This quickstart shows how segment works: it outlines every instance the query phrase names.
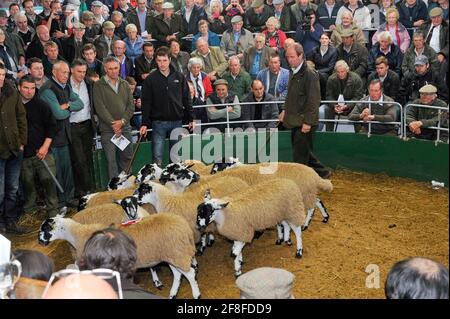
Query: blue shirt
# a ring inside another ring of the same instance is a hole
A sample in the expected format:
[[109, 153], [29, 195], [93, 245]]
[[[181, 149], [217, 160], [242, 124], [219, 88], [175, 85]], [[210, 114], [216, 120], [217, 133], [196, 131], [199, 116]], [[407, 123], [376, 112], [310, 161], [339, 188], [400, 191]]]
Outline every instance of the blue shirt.
[[241, 32], [234, 32], [233, 30], [234, 42], [236, 44], [238, 42], [241, 35]]
[[255, 56], [254, 61], [252, 66], [251, 75], [257, 75], [259, 71], [260, 62], [262, 51], [257, 51], [256, 55]]

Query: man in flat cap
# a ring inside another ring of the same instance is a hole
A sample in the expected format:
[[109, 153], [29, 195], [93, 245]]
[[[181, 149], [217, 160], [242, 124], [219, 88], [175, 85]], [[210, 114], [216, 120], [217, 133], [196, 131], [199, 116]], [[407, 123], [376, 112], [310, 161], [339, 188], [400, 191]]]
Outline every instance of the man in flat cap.
[[111, 21], [105, 21], [103, 24], [103, 30], [102, 35], [99, 36], [94, 42], [94, 44], [97, 50], [97, 58], [101, 60], [105, 57], [110, 55], [113, 53], [112, 48], [113, 43], [118, 40], [120, 40], [121, 39], [114, 34], [115, 26]]
[[[437, 89], [435, 85], [427, 84], [420, 88], [419, 92], [420, 94], [420, 98], [413, 101], [413, 104], [420, 104], [428, 106], [434, 106], [447, 108], [443, 110], [415, 107], [408, 107], [406, 114], [407, 136], [422, 139], [434, 140], [437, 135], [437, 130], [428, 128], [431, 127], [435, 127], [439, 126], [448, 128], [448, 105], [437, 97]], [[448, 139], [448, 133], [441, 131], [441, 139]]]
[[242, 17], [236, 14], [231, 20], [232, 28], [231, 30], [227, 30], [223, 33], [220, 45], [222, 51], [226, 59], [232, 56], [237, 55], [242, 63], [244, 53], [248, 48], [254, 45], [254, 39], [252, 33], [248, 30], [242, 27], [244, 23]]
[[170, 2], [165, 2], [162, 7], [163, 13], [155, 17], [153, 21], [153, 31], [152, 35], [154, 39], [159, 40], [156, 44], [158, 47], [162, 45], [167, 46], [169, 41], [172, 39], [177, 39], [180, 41], [182, 37], [186, 35], [185, 25], [181, 16], [181, 15], [174, 13], [174, 5]]
[[263, 0], [253, 0], [250, 7], [246, 11], [245, 15], [246, 19], [245, 24], [247, 29], [252, 33], [261, 32], [266, 28], [265, 24], [269, 17], [273, 16], [274, 12], [273, 8], [265, 4]]
[[[239, 104], [239, 100], [238, 96], [228, 90], [228, 82], [223, 79], [219, 79], [214, 82], [214, 91], [208, 98], [206, 104], [210, 105], [225, 104], [230, 104], [226, 106], [223, 105], [219, 106], [211, 106], [207, 108], [207, 115], [210, 122], [222, 122], [226, 121], [227, 117], [227, 113], [230, 121], [235, 120], [239, 120], [241, 116], [241, 108]], [[226, 128], [226, 124], [221, 124], [213, 126], [216, 128], [223, 132], [224, 132]], [[230, 128], [237, 126], [235, 125], [230, 125]]]
[[103, 16], [103, 4], [101, 1], [95, 0], [97, 1], [93, 1], [91, 5], [91, 10], [97, 23], [101, 25], [105, 22], [105, 18]]
[[420, 29], [425, 35], [425, 40], [426, 44], [430, 45], [438, 55], [438, 61], [442, 63], [444, 59], [448, 58], [449, 46], [449, 39], [448, 26], [447, 22], [443, 18], [443, 10], [439, 7], [434, 7], [429, 13], [430, 19], [431, 21], [424, 23]]
[[262, 267], [251, 270], [237, 278], [236, 283], [237, 286], [240, 290], [240, 299], [293, 299], [294, 297], [292, 293], [293, 283], [295, 276], [290, 272], [284, 269], [267, 267]]
[[367, 76], [368, 62], [368, 51], [366, 47], [355, 41], [354, 36], [352, 29], [344, 29], [341, 34], [342, 42], [337, 48], [338, 55], [336, 60], [343, 60], [347, 63], [350, 68], [350, 70], [358, 74], [363, 81], [363, 85], [365, 85], [365, 80]]
[[63, 55], [67, 62], [71, 64], [74, 59], [82, 58], [82, 49], [84, 45], [91, 42], [85, 37], [85, 24], [78, 22], [73, 23], [73, 32], [71, 36], [62, 42], [63, 51]]

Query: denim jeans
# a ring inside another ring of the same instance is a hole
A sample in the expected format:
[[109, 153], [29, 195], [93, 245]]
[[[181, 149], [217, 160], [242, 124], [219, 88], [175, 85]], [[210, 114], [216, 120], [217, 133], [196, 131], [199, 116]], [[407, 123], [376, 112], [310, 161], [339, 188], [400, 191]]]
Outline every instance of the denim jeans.
[[14, 220], [18, 218], [17, 213], [16, 204], [17, 194], [19, 186], [19, 180], [21, 168], [23, 157], [23, 153], [21, 152], [16, 156], [12, 155], [7, 159], [0, 159], [0, 223], [3, 223], [9, 220]]
[[[182, 127], [182, 120], [178, 121], [152, 121], [152, 155], [153, 163], [156, 163], [161, 166], [163, 160], [165, 141], [166, 138], [169, 137], [173, 129]], [[171, 148], [177, 143], [179, 139], [175, 139], [173, 140], [169, 140], [169, 153]], [[178, 159], [174, 159], [175, 161]]]

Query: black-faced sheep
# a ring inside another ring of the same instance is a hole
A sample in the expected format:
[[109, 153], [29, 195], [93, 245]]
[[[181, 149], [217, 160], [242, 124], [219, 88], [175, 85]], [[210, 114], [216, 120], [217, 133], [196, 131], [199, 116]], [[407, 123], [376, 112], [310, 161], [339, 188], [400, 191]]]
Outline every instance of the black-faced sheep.
[[[142, 219], [140, 222], [120, 228], [126, 233], [136, 242], [138, 255], [137, 268], [145, 268], [154, 266], [162, 262], [167, 262], [174, 275], [174, 279], [170, 293], [170, 298], [175, 298], [179, 288], [182, 274], [186, 277], [191, 285], [193, 297], [197, 299], [201, 296], [196, 279], [195, 245], [191, 229], [185, 220], [178, 216], [171, 214], [155, 214]], [[52, 241], [59, 239], [66, 240], [76, 249], [79, 257], [87, 240], [93, 232], [108, 227], [103, 224], [88, 224], [84, 225], [76, 222], [71, 219], [57, 216], [48, 219], [41, 225], [38, 239], [40, 244], [47, 245]]]
[[303, 253], [303, 249], [301, 235], [301, 226], [305, 219], [305, 212], [301, 193], [296, 183], [288, 179], [273, 179], [258, 184], [242, 192], [227, 196], [220, 199], [216, 198], [212, 199], [209, 192], [205, 192], [204, 202], [197, 206], [197, 219], [196, 224], [198, 229], [202, 230], [211, 223], [215, 222], [217, 230], [220, 234], [233, 241], [232, 256], [234, 256], [235, 276], [241, 275], [241, 265], [243, 261], [242, 250], [246, 243], [250, 243], [254, 237], [255, 231], [261, 231], [280, 223], [288, 224], [292, 229], [296, 237], [297, 243], [296, 257], [300, 258]]

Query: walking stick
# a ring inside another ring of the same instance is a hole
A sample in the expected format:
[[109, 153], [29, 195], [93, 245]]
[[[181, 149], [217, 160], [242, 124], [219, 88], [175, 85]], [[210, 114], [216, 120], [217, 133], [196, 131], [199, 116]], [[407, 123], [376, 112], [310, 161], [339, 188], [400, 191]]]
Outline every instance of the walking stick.
[[131, 160], [130, 161], [128, 166], [125, 172], [127, 173], [125, 174], [129, 174], [130, 171], [136, 155], [138, 150], [140, 146], [143, 135], [140, 134], [137, 144], [136, 148], [135, 149]]
[[341, 114], [339, 112], [337, 120], [339, 121], [337, 122], [335, 127], [334, 132], [337, 132], [337, 129], [338, 127]]
[[64, 193], [64, 191], [62, 187], [54, 175], [51, 171], [47, 163], [44, 158], [40, 161], [42, 161], [44, 165], [51, 177], [55, 183], [57, 187], [61, 193]]
[[257, 155], [259, 159], [259, 155], [263, 149], [264, 148], [265, 148], [272, 136], [275, 133], [276, 129], [275, 131], [276, 127], [277, 129], [278, 127], [281, 122], [279, 121], [278, 121], [274, 129], [266, 139], [265, 144], [260, 149], [257, 154]]

